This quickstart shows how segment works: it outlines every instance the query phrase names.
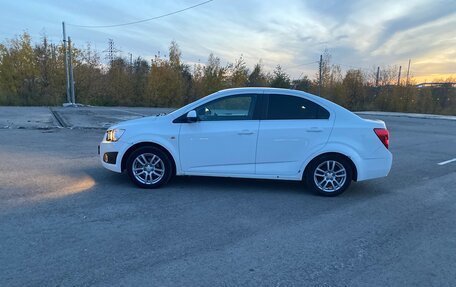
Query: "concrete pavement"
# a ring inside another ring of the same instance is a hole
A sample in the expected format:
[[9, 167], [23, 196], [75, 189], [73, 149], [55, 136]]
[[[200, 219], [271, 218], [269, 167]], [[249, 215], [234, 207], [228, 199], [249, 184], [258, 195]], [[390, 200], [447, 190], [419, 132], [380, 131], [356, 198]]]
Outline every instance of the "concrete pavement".
[[0, 130], [0, 286], [453, 286], [456, 281], [456, 191], [456, 162], [441, 165], [437, 163], [456, 157], [456, 121], [388, 116], [368, 116], [384, 120], [391, 133], [391, 150], [395, 156], [390, 176], [382, 179], [356, 183], [339, 198], [326, 198], [315, 196], [304, 189], [300, 183], [294, 182], [188, 177], [175, 178], [168, 186], [157, 190], [142, 190], [133, 186], [127, 176], [110, 172], [100, 166], [96, 153], [96, 147], [104, 131], [97, 129], [23, 129], [9, 128]]
[[20, 107], [0, 106], [0, 129], [14, 128], [18, 128], [22, 129], [27, 128], [39, 128], [43, 129], [50, 128], [55, 128], [59, 126], [58, 122], [56, 121], [48, 107]]
[[53, 107], [52, 111], [62, 118], [64, 127], [77, 128], [100, 128], [105, 129], [118, 122], [132, 119], [140, 117], [155, 115], [161, 113], [168, 113], [174, 109], [166, 108], [139, 108], [117, 107]]
[[[173, 111], [173, 108], [155, 108], [133, 107], [102, 107], [83, 106], [79, 107], [0, 107], [0, 128], [44, 129], [60, 127], [69, 128], [86, 128], [105, 129], [115, 123], [140, 117], [156, 115], [162, 113], [168, 113]], [[387, 112], [366, 111], [356, 113], [363, 117], [379, 116], [396, 117], [404, 117], [420, 119], [451, 120], [456, 120], [456, 116], [447, 116], [427, 114], [399, 113]]]
[[358, 114], [362, 116], [366, 115], [368, 116], [372, 115], [375, 116], [379, 116], [400, 117], [419, 118], [422, 119], [431, 119], [452, 120], [456, 120], [456, 116], [446, 115], [427, 114], [413, 113], [407, 113], [391, 112], [369, 111], [363, 111], [359, 112], [355, 112]]

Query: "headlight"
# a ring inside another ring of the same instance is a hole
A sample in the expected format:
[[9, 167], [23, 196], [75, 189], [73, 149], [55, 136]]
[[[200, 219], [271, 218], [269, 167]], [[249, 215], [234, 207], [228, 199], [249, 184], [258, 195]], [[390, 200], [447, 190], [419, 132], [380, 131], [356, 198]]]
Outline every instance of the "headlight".
[[121, 136], [122, 136], [125, 131], [124, 129], [113, 129], [111, 130], [107, 130], [106, 135], [106, 141], [110, 141], [114, 142], [118, 141]]

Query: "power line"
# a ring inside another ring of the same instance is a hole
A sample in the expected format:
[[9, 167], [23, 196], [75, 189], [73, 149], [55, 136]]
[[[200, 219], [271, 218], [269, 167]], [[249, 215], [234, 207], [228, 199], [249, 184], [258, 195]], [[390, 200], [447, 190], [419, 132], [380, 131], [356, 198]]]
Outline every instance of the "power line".
[[297, 68], [303, 66], [309, 65], [317, 63], [319, 63], [319, 61], [312, 61], [314, 62], [305, 63], [289, 67], [284, 68], [287, 69], [292, 69]]
[[351, 69], [366, 70], [370, 71], [372, 68], [357, 66], [350, 65], [338, 63], [339, 64], [335, 63], [334, 65], [336, 65]]
[[189, 7], [165, 14], [162, 15], [136, 21], [118, 24], [108, 25], [86, 25], [68, 24], [66, 25], [70, 25], [74, 27], [89, 28], [107, 28], [124, 26], [136, 24], [146, 22], [157, 19], [162, 18], [176, 14], [201, 6], [210, 2], [215, 1], [213, 0], [208, 0]]

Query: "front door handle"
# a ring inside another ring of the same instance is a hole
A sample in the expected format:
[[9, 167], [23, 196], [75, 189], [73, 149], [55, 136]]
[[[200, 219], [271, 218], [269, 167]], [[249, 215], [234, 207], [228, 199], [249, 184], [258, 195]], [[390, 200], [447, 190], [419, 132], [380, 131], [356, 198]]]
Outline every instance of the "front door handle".
[[238, 131], [238, 135], [250, 135], [254, 134], [254, 132], [249, 130], [243, 130], [239, 132]]
[[324, 130], [318, 127], [312, 127], [308, 129], [307, 128], [307, 132], [321, 132]]

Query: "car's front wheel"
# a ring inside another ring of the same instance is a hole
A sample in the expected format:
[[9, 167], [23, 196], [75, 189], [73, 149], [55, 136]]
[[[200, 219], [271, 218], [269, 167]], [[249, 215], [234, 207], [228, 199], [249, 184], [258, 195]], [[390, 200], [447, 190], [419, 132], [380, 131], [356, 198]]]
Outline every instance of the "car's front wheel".
[[351, 165], [348, 160], [343, 157], [334, 155], [335, 156], [324, 156], [312, 161], [306, 173], [306, 184], [310, 189], [318, 194], [326, 196], [336, 196], [344, 192], [348, 188], [351, 183], [353, 171]]
[[157, 188], [167, 183], [173, 174], [171, 161], [167, 155], [161, 149], [154, 147], [143, 147], [134, 151], [129, 157], [127, 163], [127, 172], [134, 183], [141, 188]]

